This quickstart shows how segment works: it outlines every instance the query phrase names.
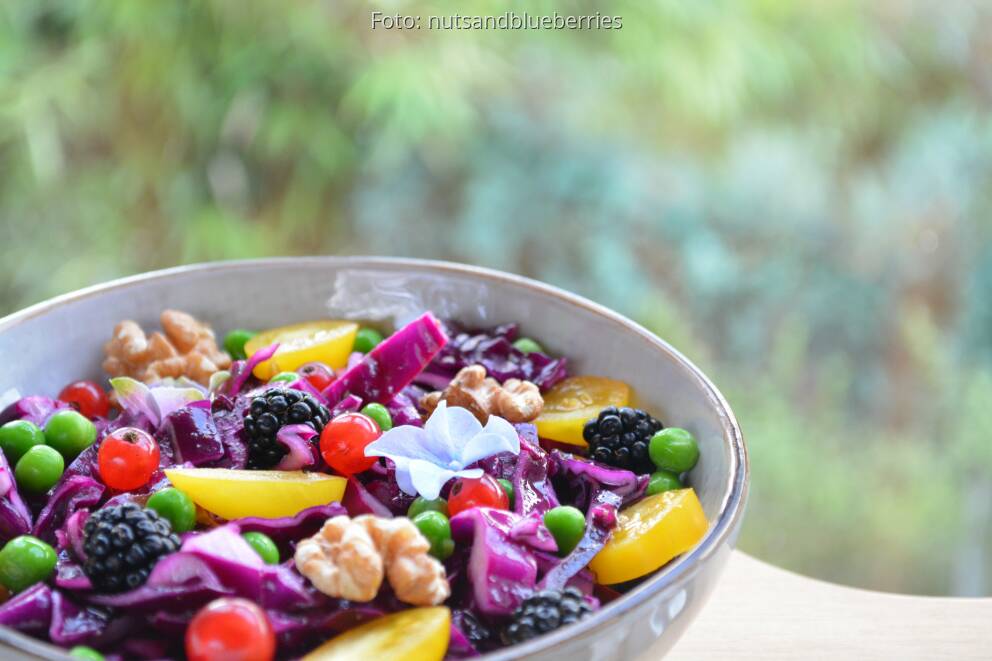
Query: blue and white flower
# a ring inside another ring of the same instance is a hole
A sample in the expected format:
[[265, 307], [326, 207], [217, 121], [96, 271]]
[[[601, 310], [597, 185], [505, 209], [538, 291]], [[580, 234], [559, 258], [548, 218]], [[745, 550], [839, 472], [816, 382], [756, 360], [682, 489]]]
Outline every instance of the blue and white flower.
[[470, 465], [482, 459], [504, 452], [520, 453], [519, 434], [510, 422], [492, 414], [484, 427], [469, 410], [459, 407], [448, 408], [443, 399], [422, 428], [409, 425], [394, 427], [364, 449], [366, 456], [387, 457], [394, 462], [398, 487], [409, 495], [419, 495], [426, 499], [435, 499], [448, 481], [456, 477], [479, 478], [484, 472], [479, 468], [465, 469]]

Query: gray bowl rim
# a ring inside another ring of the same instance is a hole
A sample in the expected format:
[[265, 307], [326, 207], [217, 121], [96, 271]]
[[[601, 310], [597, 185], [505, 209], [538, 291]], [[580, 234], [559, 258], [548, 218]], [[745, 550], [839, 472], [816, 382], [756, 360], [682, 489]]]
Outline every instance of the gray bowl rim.
[[[689, 582], [710, 557], [730, 541], [743, 516], [748, 492], [749, 460], [744, 438], [735, 416], [724, 396], [703, 372], [675, 348], [637, 323], [602, 305], [554, 286], [522, 276], [487, 268], [437, 260], [373, 256], [310, 256], [306, 257], [278, 257], [198, 263], [147, 272], [87, 287], [42, 301], [0, 319], [0, 333], [13, 326], [65, 304], [114, 290], [191, 273], [245, 270], [286, 265], [321, 266], [337, 269], [402, 269], [464, 276], [522, 287], [569, 303], [609, 321], [623, 331], [635, 333], [654, 349], [664, 353], [704, 390], [719, 415], [725, 439], [730, 444], [730, 470], [727, 479], [729, 488], [717, 518], [698, 545], [619, 598], [609, 603], [581, 622], [567, 626], [523, 644], [491, 652], [480, 657], [491, 661], [532, 656], [561, 645], [581, 632], [584, 636], [608, 627], [612, 621], [662, 593], [673, 594]], [[0, 641], [28, 652], [51, 657], [52, 651], [61, 649], [6, 627], [0, 627]]]

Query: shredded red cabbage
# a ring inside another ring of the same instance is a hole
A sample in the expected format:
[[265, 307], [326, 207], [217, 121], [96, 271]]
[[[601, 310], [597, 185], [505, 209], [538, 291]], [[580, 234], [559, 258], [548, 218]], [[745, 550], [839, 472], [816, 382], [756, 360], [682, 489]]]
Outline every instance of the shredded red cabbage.
[[[522, 518], [513, 512], [488, 508], [473, 508], [462, 511], [450, 519], [450, 523], [453, 537], [457, 544], [472, 545], [467, 567], [467, 573], [476, 607], [482, 614], [504, 616], [511, 614], [522, 601], [534, 591], [537, 579], [537, 564], [531, 551], [531, 545], [539, 536], [524, 536], [514, 540], [513, 531]], [[545, 548], [537, 550], [547, 550], [547, 544], [540, 544]]]
[[281, 552], [287, 553], [291, 543], [312, 535], [316, 533], [327, 519], [347, 513], [344, 507], [339, 503], [333, 502], [328, 504], [311, 507], [303, 510], [292, 517], [275, 518], [247, 517], [231, 521], [243, 532], [258, 532], [266, 534], [280, 547]]
[[419, 382], [426, 386], [437, 385], [438, 381], [431, 382], [433, 377], [451, 379], [463, 367], [481, 363], [486, 369], [488, 375], [501, 382], [513, 378], [531, 381], [543, 391], [567, 377], [567, 367], [565, 358], [554, 359], [542, 352], [525, 353], [515, 348], [512, 343], [518, 336], [518, 325], [508, 324], [486, 329], [475, 329], [467, 328], [452, 320], [444, 320], [444, 331], [450, 340], [420, 377]]
[[33, 423], [39, 427], [43, 427], [49, 418], [57, 411], [70, 408], [67, 403], [44, 396], [29, 396], [23, 397], [6, 407], [0, 414], [0, 426], [10, 421], [23, 419]]
[[369, 492], [362, 483], [353, 477], [349, 477], [342, 503], [346, 509], [348, 514], [353, 517], [368, 514], [389, 518], [393, 515], [389, 508]]
[[255, 367], [273, 356], [278, 349], [279, 344], [273, 344], [256, 352], [246, 360], [242, 360], [234, 361], [231, 366], [230, 371], [231, 376], [222, 388], [223, 393], [230, 395], [238, 395], [249, 380]]
[[18, 490], [12, 470], [4, 454], [0, 451], [0, 542], [5, 542], [17, 536], [29, 533], [32, 525], [32, 517]]
[[347, 370], [324, 390], [324, 396], [329, 403], [336, 404], [348, 394], [358, 395], [364, 401], [386, 404], [405, 388], [424, 369], [448, 341], [440, 322], [428, 312], [397, 331], [374, 348], [359, 362]]
[[548, 454], [539, 447], [522, 440], [520, 453], [516, 460], [515, 468], [512, 478], [515, 496], [514, 508], [517, 513], [524, 515], [534, 512], [542, 514], [559, 505], [559, 501], [549, 478], [549, 461]]
[[175, 448], [174, 461], [181, 463], [187, 462], [195, 466], [207, 465], [224, 457], [225, 449], [211, 411], [211, 402], [204, 401], [185, 406], [166, 415], [156, 436], [160, 439], [159, 446], [164, 439]]
[[93, 478], [81, 475], [74, 475], [56, 485], [48, 497], [46, 504], [39, 514], [31, 533], [36, 537], [50, 543], [56, 543], [55, 531], [61, 527], [68, 517], [78, 510], [95, 506], [100, 500], [105, 490], [104, 486]]

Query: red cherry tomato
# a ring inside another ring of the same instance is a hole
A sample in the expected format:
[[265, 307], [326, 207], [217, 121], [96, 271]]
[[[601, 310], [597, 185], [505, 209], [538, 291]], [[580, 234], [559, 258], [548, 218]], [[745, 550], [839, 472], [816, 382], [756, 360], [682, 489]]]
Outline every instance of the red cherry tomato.
[[308, 381], [318, 392], [322, 392], [329, 384], [335, 380], [334, 372], [325, 364], [321, 362], [315, 361], [303, 365], [297, 371], [300, 375]]
[[381, 436], [381, 431], [377, 423], [368, 416], [358, 413], [345, 413], [331, 420], [323, 429], [320, 439], [320, 449], [323, 457], [329, 466], [343, 475], [351, 475], [365, 471], [372, 467], [377, 462], [377, 457], [366, 457], [364, 453], [365, 447]]
[[109, 399], [105, 391], [92, 381], [81, 380], [68, 385], [58, 394], [58, 399], [71, 405], [87, 418], [104, 417], [108, 415], [110, 406]]
[[147, 484], [158, 467], [160, 455], [159, 447], [151, 435], [141, 429], [125, 427], [117, 430], [107, 436], [100, 445], [98, 452], [98, 465], [100, 475], [105, 483], [113, 489], [124, 491], [136, 489]]
[[448, 499], [448, 510], [450, 518], [462, 511], [475, 507], [488, 507], [500, 509], [508, 509], [509, 501], [506, 491], [492, 476], [485, 474], [480, 478], [459, 478], [452, 487]]
[[186, 654], [190, 661], [271, 661], [275, 656], [276, 641], [273, 629], [264, 611], [253, 602], [240, 598], [221, 598], [213, 601], [203, 608], [194, 616], [187, 629], [185, 639]]

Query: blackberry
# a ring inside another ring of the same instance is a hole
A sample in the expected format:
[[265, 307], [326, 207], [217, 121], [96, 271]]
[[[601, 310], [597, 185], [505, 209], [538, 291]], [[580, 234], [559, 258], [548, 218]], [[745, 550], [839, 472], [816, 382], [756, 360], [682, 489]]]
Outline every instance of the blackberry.
[[276, 434], [283, 426], [293, 424], [308, 424], [319, 434], [330, 418], [330, 412], [310, 394], [297, 390], [285, 388], [272, 388], [253, 398], [244, 421], [249, 453], [247, 467], [251, 469], [267, 469], [276, 465], [288, 451], [276, 438]]
[[493, 633], [487, 625], [480, 621], [478, 617], [471, 612], [466, 610], [457, 610], [452, 615], [452, 621], [478, 651], [484, 651], [494, 643]]
[[568, 587], [561, 591], [555, 590], [543, 590], [528, 597], [514, 612], [511, 621], [502, 631], [503, 642], [508, 645], [517, 644], [546, 633], [565, 625], [576, 622], [592, 612], [591, 606], [585, 601], [583, 593], [575, 587]]
[[98, 592], [112, 593], [137, 588], [145, 582], [158, 559], [180, 549], [180, 538], [173, 532], [169, 521], [162, 517], [155, 510], [144, 509], [133, 503], [126, 504], [104, 508], [95, 512], [88, 518], [84, 527], [84, 547], [87, 557], [83, 567], [84, 572]]
[[602, 409], [597, 418], [586, 422], [583, 431], [583, 438], [588, 442], [590, 458], [609, 465], [629, 470], [639, 474], [653, 473], [655, 469], [648, 452], [648, 447], [652, 436], [663, 428], [663, 424], [643, 410], [626, 407], [618, 408], [613, 406]]

